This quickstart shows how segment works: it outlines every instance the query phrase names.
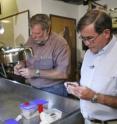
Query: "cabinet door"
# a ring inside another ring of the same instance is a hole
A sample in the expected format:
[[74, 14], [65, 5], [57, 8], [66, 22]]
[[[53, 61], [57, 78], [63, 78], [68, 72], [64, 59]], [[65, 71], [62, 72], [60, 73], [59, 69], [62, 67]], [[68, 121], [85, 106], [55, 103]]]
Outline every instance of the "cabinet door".
[[67, 41], [70, 47], [71, 51], [71, 72], [70, 79], [68, 79], [72, 81], [76, 80], [76, 71], [77, 67], [76, 62], [77, 58], [76, 60], [76, 20], [71, 18], [63, 17], [54, 15], [50, 15], [52, 26], [52, 31], [56, 32], [64, 37]]

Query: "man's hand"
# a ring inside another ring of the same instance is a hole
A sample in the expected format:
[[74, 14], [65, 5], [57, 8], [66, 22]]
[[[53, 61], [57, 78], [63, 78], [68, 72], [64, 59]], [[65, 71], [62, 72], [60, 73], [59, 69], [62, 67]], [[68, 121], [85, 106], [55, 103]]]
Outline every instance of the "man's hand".
[[24, 65], [22, 64], [16, 64], [14, 68], [14, 74], [19, 75], [21, 75], [19, 71], [20, 69], [24, 67]]
[[71, 94], [73, 94], [73, 92], [71, 88], [72, 87], [77, 87], [75, 86], [80, 85], [76, 82], [65, 82], [64, 84], [66, 88], [68, 93]]
[[68, 93], [70, 93], [77, 97], [81, 99], [90, 100], [91, 100], [91, 99], [94, 95], [95, 94], [96, 94], [94, 91], [86, 87], [80, 86], [79, 85], [77, 82], [67, 82], [66, 81], [65, 86], [67, 89]]
[[26, 78], [31, 78], [35, 76], [35, 69], [23, 68], [19, 69], [19, 71], [20, 75]]
[[80, 98], [80, 99], [91, 100], [94, 95], [95, 94], [96, 94], [94, 91], [86, 87], [78, 86], [74, 87], [71, 87], [71, 88], [73, 95], [74, 95]]

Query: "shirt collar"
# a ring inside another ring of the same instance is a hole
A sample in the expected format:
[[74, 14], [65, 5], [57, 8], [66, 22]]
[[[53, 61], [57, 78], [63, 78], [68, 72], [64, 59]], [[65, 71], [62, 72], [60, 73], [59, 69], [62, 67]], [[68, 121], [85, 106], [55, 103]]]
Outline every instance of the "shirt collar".
[[111, 41], [102, 49], [98, 52], [98, 56], [99, 55], [103, 54], [109, 51], [114, 45], [117, 41], [116, 37], [113, 35]]
[[[111, 41], [101, 50], [96, 54], [93, 54], [92, 52], [93, 57], [97, 57], [103, 54], [105, 54], [109, 52], [113, 47], [117, 41], [116, 37], [113, 35]], [[93, 67], [94, 65], [94, 61], [93, 61], [89, 63], [89, 67]]]

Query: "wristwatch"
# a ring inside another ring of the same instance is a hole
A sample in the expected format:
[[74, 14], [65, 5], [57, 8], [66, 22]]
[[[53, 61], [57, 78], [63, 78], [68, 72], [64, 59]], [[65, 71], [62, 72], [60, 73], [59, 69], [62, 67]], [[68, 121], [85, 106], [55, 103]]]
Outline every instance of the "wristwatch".
[[99, 94], [96, 93], [91, 99], [92, 104], [93, 103], [97, 103], [98, 98]]
[[35, 72], [35, 76], [38, 77], [40, 76], [40, 72], [39, 69], [36, 69]]

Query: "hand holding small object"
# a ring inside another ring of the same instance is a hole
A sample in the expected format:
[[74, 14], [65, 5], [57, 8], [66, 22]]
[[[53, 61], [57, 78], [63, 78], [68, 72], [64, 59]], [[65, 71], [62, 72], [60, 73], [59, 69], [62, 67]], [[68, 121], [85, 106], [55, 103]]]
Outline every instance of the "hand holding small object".
[[74, 88], [80, 85], [76, 82], [65, 82], [64, 84], [69, 94], [73, 94], [73, 88]]
[[20, 70], [19, 68], [20, 75], [26, 78], [30, 78], [37, 77], [36, 70], [37, 69], [25, 68], [21, 68]]
[[69, 86], [75, 86], [73, 87], [78, 86], [80, 85], [76, 82], [65, 82], [64, 84], [66, 88]]
[[14, 68], [14, 74], [19, 75], [20, 75], [19, 69], [23, 68], [24, 66], [21, 64], [16, 64]]
[[94, 96], [95, 92], [87, 87], [83, 86], [81, 86], [76, 82], [66, 82], [65, 84], [66, 90], [67, 88], [68, 93], [72, 94], [77, 97], [81, 99], [90, 100], [92, 100], [90, 99]]

